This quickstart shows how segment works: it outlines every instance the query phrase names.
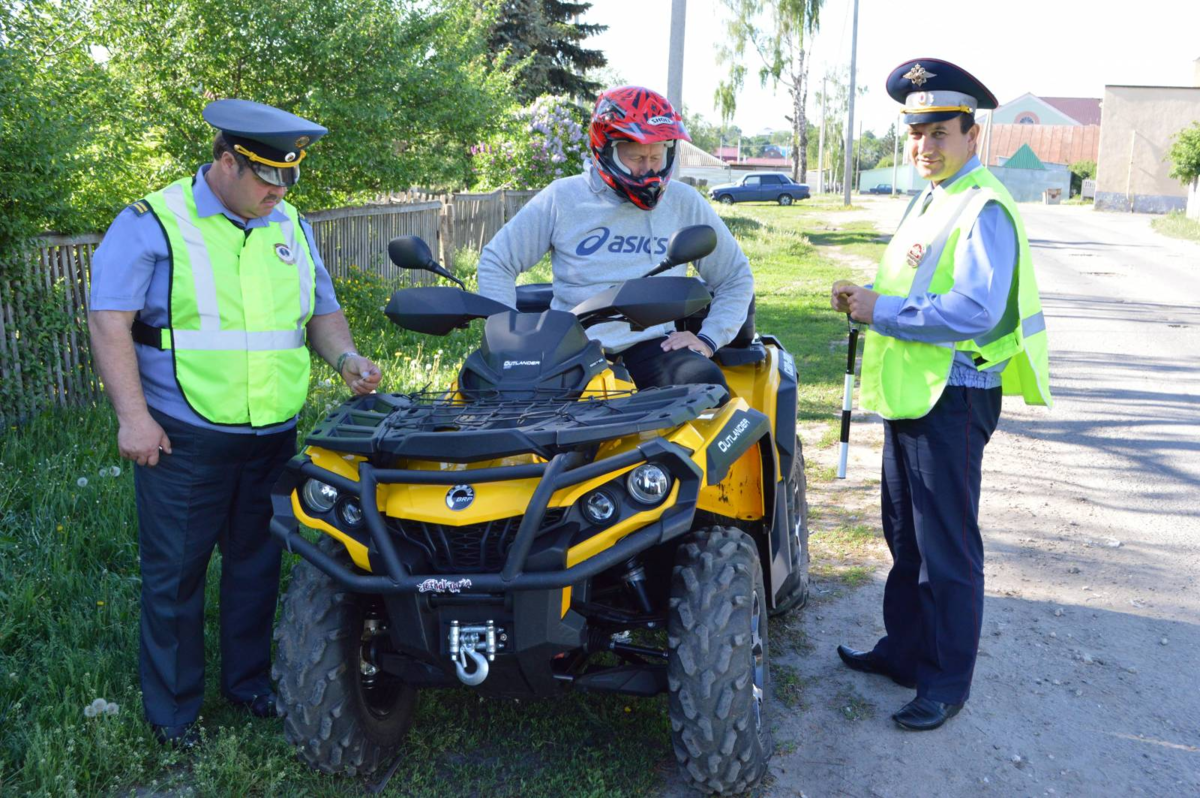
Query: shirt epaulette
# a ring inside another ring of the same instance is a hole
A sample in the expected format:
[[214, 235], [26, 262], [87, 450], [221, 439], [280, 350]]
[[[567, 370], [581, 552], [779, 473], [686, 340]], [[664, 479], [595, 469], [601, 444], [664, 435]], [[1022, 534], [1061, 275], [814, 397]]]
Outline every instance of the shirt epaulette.
[[139, 216], [139, 217], [144, 215], [150, 211], [150, 207], [148, 203], [145, 199], [140, 199], [130, 204], [128, 207], [134, 211], [135, 215]]

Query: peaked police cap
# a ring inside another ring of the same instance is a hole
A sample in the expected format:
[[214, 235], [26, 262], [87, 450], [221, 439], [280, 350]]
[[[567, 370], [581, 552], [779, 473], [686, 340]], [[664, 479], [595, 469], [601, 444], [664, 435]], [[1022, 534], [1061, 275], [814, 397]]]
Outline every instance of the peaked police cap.
[[210, 103], [203, 109], [203, 118], [211, 125], [224, 133], [227, 140], [234, 149], [251, 160], [265, 165], [282, 169], [298, 166], [306, 154], [306, 148], [328, 132], [326, 128], [301, 117], [265, 104], [239, 99], [222, 99]]
[[979, 109], [995, 109], [998, 105], [996, 98], [980, 81], [964, 70], [946, 61], [930, 58], [909, 59], [891, 71], [886, 84], [887, 93], [904, 107], [902, 118], [903, 124], [921, 124], [948, 120], [961, 114], [973, 114]]

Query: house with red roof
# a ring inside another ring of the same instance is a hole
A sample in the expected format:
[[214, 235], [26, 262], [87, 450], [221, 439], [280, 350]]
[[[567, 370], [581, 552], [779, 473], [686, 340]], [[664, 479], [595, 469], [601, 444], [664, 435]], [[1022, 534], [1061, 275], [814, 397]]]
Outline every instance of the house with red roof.
[[[1100, 135], [1101, 103], [1100, 98], [1058, 97], [1043, 97], [1028, 93], [1000, 106], [992, 112], [990, 141], [985, 137], [980, 152], [987, 157], [989, 166], [994, 166], [1011, 157], [1024, 146], [1028, 146], [1041, 162], [1068, 165], [1080, 161], [1098, 161]], [[979, 121], [986, 122], [986, 116]]]

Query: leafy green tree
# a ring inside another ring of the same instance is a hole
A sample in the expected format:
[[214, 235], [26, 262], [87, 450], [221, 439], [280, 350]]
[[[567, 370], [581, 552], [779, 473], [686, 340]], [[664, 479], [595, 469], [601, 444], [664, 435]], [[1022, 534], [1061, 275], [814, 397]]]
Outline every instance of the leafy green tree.
[[1177, 133], [1168, 154], [1168, 158], [1172, 163], [1170, 177], [1177, 179], [1182, 183], [1187, 185], [1200, 178], [1200, 122], [1194, 122], [1191, 126]]
[[121, 122], [121, 95], [101, 65], [88, 52], [92, 35], [86, 4], [78, 0], [32, 0], [28, 2], [0, 4], [0, 262], [0, 270], [12, 264], [32, 236], [42, 232], [78, 233], [91, 229], [120, 202], [111, 189], [123, 147]]
[[1070, 164], [1068, 168], [1071, 173], [1071, 180], [1070, 191], [1072, 195], [1080, 194], [1082, 189], [1082, 182], [1087, 179], [1093, 179], [1097, 171], [1097, 165], [1094, 161], [1088, 160], [1082, 160]]
[[733, 15], [728, 25], [729, 44], [718, 49], [718, 61], [729, 65], [729, 75], [717, 88], [715, 98], [724, 120], [731, 119], [736, 109], [737, 97], [744, 84], [747, 68], [744, 62], [748, 50], [753, 50], [759, 62], [758, 76], [761, 84], [784, 85], [792, 101], [791, 114], [787, 117], [793, 128], [791, 151], [801, 155], [793, 160], [792, 178], [802, 182], [807, 166], [807, 142], [803, 140], [808, 129], [806, 116], [808, 64], [806, 38], [816, 33], [823, 0], [721, 0]]
[[697, 113], [693, 113], [685, 107], [681, 112], [684, 119], [684, 124], [694, 145], [708, 153], [715, 153], [721, 143], [722, 137], [722, 131], [719, 126], [711, 123], [701, 115]]
[[111, 54], [106, 67], [127, 86], [136, 133], [133, 142], [141, 185], [128, 199], [179, 177], [210, 158], [213, 131], [201, 121], [201, 110], [212, 99], [236, 97], [269, 103], [323, 124], [331, 131], [313, 150], [293, 195], [302, 207], [317, 208], [346, 204], [383, 191], [418, 185], [455, 188], [464, 184], [469, 173], [470, 145], [483, 139], [510, 101], [510, 75], [491, 66], [485, 39], [494, 21], [495, 3], [460, 0], [330, 0], [316, 4], [290, 0], [139, 0], [93, 0], [102, 43]]
[[489, 49], [499, 56], [499, 65], [516, 71], [514, 83], [517, 100], [524, 105], [543, 95], [566, 95], [581, 100], [592, 99], [604, 86], [588, 77], [586, 73], [605, 67], [608, 62], [602, 51], [584, 48], [583, 43], [587, 38], [605, 30], [607, 26], [574, 22], [576, 18], [592, 7], [591, 2], [564, 2], [560, 0], [503, 0], [488, 39]]

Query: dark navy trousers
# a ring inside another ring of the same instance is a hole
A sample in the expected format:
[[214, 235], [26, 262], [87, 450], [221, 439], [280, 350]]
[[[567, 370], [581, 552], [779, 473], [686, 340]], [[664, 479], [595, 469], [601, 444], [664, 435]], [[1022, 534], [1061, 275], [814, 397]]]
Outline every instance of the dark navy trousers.
[[725, 388], [728, 398], [728, 385], [724, 375], [717, 363], [699, 353], [686, 349], [663, 351], [661, 345], [666, 336], [635, 344], [622, 352], [620, 357], [635, 385], [640, 389], [651, 387], [667, 387], [675, 385], [704, 384], [718, 385]]
[[968, 699], [982, 625], [984, 590], [984, 553], [978, 518], [983, 450], [998, 424], [1001, 408], [1001, 388], [983, 389], [948, 386], [930, 413], [919, 419], [886, 421], [882, 474], [882, 518], [885, 537], [894, 561], [886, 582], [883, 610], [886, 634], [876, 645], [875, 652], [884, 658], [897, 679], [916, 682], [918, 696], [953, 705]]
[[150, 410], [170, 438], [173, 454], [161, 456], [156, 468], [135, 466], [142, 587], [139, 666], [146, 719], [154, 725], [179, 726], [197, 719], [204, 696], [204, 605], [206, 573], [214, 546], [221, 550], [220, 614], [221, 692], [232, 701], [247, 701], [270, 690], [270, 644], [281, 570], [281, 550], [269, 534], [270, 490], [295, 450], [295, 430], [262, 436], [212, 431], [185, 424]]

